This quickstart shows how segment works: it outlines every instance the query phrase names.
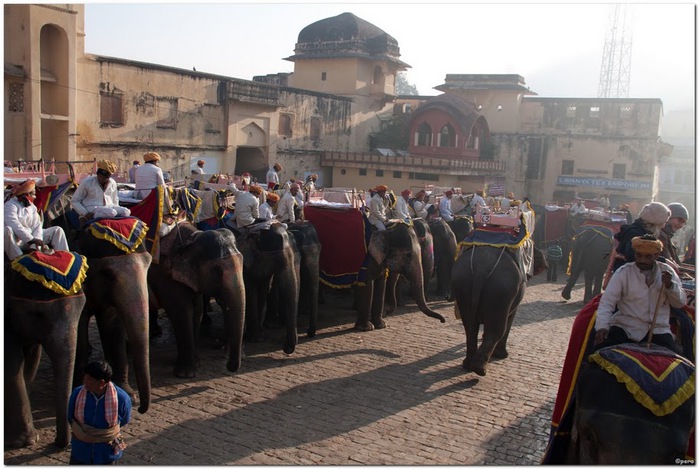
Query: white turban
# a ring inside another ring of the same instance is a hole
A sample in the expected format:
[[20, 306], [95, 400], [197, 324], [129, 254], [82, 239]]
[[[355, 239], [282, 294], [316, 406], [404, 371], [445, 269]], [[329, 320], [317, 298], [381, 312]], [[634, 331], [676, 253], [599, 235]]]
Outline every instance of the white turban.
[[670, 217], [671, 213], [667, 206], [659, 202], [652, 202], [644, 206], [639, 214], [639, 218], [648, 223], [655, 225], [664, 225]]

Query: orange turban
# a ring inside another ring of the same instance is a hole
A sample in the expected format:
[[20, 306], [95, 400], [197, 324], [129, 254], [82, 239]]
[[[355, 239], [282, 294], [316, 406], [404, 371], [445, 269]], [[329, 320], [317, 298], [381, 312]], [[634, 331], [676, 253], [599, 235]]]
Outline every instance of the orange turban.
[[197, 163], [197, 165], [202, 166], [206, 163], [205, 162], [204, 160], [198, 160]]
[[106, 171], [111, 174], [113, 174], [116, 172], [117, 168], [116, 164], [111, 161], [107, 160], [102, 160], [97, 163], [97, 168]]
[[634, 251], [639, 253], [643, 255], [650, 254], [656, 254], [661, 252], [663, 248], [663, 245], [661, 241], [649, 236], [645, 239], [641, 235], [636, 237], [632, 238], [632, 247]]
[[148, 152], [143, 157], [145, 162], [156, 161], [160, 161], [161, 158], [159, 154], [155, 152]]
[[253, 185], [248, 188], [249, 192], [257, 196], [261, 195], [263, 191], [261, 187]]
[[28, 179], [22, 183], [14, 185], [11, 189], [11, 193], [13, 196], [17, 196], [30, 193], [35, 190], [36, 182], [32, 179]]
[[278, 172], [282, 170], [283, 168], [279, 163], [275, 163], [273, 167], [273, 168], [277, 170]]
[[377, 192], [379, 192], [384, 191], [384, 192], [388, 190], [388, 187], [385, 185], [377, 185], [374, 190]]
[[280, 196], [275, 193], [269, 192], [268, 192], [266, 197], [268, 201], [277, 202], [280, 200]]

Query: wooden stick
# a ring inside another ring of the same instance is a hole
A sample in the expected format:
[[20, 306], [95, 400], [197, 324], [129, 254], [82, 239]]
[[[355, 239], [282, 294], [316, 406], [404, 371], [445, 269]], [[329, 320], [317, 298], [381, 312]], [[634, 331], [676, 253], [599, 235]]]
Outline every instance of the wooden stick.
[[652, 339], [653, 335], [653, 331], [656, 323], [661, 299], [665, 290], [665, 286], [662, 282], [662, 269], [661, 272], [661, 289], [659, 293], [658, 299], [656, 303], [654, 314], [650, 330], [648, 334], [647, 348], [650, 349]]

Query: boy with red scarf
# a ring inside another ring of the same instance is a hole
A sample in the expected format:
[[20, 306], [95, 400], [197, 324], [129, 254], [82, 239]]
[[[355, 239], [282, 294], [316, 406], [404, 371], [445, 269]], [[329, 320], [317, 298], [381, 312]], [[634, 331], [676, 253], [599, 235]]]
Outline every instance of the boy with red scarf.
[[112, 383], [112, 369], [106, 362], [98, 361], [86, 365], [83, 385], [74, 389], [70, 397], [68, 411], [68, 420], [71, 425], [72, 431], [70, 465], [104, 465], [115, 464], [122, 456], [125, 445], [120, 431], [122, 427], [130, 422], [132, 405], [129, 395], [122, 389]]

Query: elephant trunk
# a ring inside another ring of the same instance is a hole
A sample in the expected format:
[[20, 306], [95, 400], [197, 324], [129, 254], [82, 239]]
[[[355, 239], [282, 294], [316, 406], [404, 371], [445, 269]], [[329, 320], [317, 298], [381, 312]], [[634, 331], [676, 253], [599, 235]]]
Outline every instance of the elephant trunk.
[[410, 270], [407, 274], [408, 279], [411, 285], [411, 289], [414, 294], [414, 298], [419, 309], [427, 316], [438, 319], [443, 323], [445, 322], [445, 318], [443, 316], [429, 308], [426, 302], [423, 275], [422, 264], [420, 258], [419, 253], [413, 256], [413, 261]]
[[221, 289], [222, 293], [219, 298], [223, 305], [223, 310], [224, 324], [226, 336], [228, 342], [229, 354], [227, 365], [228, 371], [235, 372], [240, 369], [243, 352], [243, 338], [245, 321], [246, 299], [245, 288], [243, 278], [242, 256], [234, 257], [234, 261], [235, 269], [231, 270], [227, 269], [223, 271], [223, 283]]
[[285, 321], [287, 334], [283, 349], [284, 353], [289, 354], [293, 353], [298, 342], [297, 327], [299, 291], [300, 267], [300, 263], [298, 258], [292, 251], [290, 254], [293, 257], [285, 263], [285, 269], [280, 273], [281, 277], [279, 284], [280, 290], [280, 299], [279, 303], [285, 312]]
[[151, 397], [151, 383], [149, 357], [149, 300], [146, 275], [150, 262], [150, 255], [144, 253], [139, 259], [143, 264], [135, 269], [132, 277], [134, 284], [142, 287], [132, 289], [128, 301], [128, 311], [123, 315], [129, 350], [133, 358], [135, 374], [139, 396], [139, 413], [146, 413], [149, 408]]

